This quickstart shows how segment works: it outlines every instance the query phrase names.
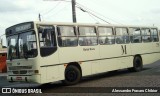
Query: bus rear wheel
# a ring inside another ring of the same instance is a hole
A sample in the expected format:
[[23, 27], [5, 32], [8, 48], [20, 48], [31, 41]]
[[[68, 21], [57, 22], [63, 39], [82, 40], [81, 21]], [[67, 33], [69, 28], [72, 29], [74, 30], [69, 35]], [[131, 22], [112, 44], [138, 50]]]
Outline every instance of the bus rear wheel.
[[133, 67], [128, 69], [131, 71], [136, 72], [142, 71], [141, 70], [143, 69], [143, 65], [141, 57], [137, 56], [136, 55], [133, 61]]
[[75, 66], [71, 65], [70, 65], [66, 68], [65, 73], [65, 80], [64, 81], [65, 85], [73, 85], [79, 82], [80, 81], [82, 76], [81, 77], [81, 73], [80, 69]]

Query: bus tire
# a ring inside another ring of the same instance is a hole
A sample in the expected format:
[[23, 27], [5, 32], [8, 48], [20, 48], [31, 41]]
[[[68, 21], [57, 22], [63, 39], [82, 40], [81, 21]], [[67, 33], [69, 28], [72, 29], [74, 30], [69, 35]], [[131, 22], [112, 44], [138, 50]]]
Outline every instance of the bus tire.
[[79, 68], [73, 65], [69, 65], [69, 67], [68, 65], [65, 71], [65, 77], [64, 84], [67, 85], [73, 85], [78, 83], [81, 79], [81, 76], [82, 78], [81, 72]]
[[140, 56], [135, 56], [134, 60], [133, 61], [133, 68], [132, 68], [134, 72], [138, 72], [142, 70], [143, 69], [143, 65], [142, 60]]

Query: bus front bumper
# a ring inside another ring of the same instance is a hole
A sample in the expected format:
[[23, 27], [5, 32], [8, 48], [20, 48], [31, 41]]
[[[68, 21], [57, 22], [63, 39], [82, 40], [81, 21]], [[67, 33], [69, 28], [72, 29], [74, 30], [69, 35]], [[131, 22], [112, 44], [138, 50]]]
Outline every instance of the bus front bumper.
[[36, 75], [38, 74], [34, 75], [9, 75], [7, 76], [7, 80], [10, 82], [30, 82], [41, 83], [40, 78], [40, 74]]

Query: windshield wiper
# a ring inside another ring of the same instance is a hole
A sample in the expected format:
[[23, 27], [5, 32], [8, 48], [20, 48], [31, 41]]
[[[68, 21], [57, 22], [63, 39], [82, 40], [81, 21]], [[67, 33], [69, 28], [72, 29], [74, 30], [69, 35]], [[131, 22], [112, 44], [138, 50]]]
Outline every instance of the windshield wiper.
[[26, 52], [24, 52], [24, 58], [27, 59], [28, 59], [28, 53]]
[[12, 54], [10, 57], [10, 61], [12, 61], [13, 57], [12, 59]]
[[24, 58], [27, 59], [28, 59], [28, 48], [26, 42], [23, 46]]

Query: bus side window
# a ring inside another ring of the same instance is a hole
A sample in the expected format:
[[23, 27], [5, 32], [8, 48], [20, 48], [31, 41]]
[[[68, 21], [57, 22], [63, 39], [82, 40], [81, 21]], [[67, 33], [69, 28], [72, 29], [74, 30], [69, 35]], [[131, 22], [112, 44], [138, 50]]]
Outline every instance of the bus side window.
[[55, 30], [54, 26], [46, 25], [40, 25], [38, 30], [39, 32], [39, 38], [40, 42], [39, 40], [40, 44], [40, 53], [42, 57], [48, 56], [54, 53], [57, 49], [56, 45]]
[[114, 29], [116, 30], [116, 43], [119, 44], [126, 44], [130, 42], [129, 36], [127, 28], [118, 28]]
[[111, 44], [115, 44], [115, 42], [114, 33], [112, 28], [102, 27], [98, 27], [99, 37], [99, 43], [102, 45], [106, 45], [106, 44], [110, 45]]
[[46, 29], [44, 29], [42, 33], [42, 37], [44, 40], [44, 46], [47, 47], [52, 47], [54, 45], [53, 42], [53, 34], [52, 30]]
[[142, 38], [143, 42], [151, 42], [151, 33], [149, 28], [142, 28], [141, 31]]
[[140, 28], [129, 28], [130, 35], [130, 39], [132, 43], [141, 43], [142, 41]]
[[39, 37], [40, 43], [40, 47], [51, 47], [56, 46], [55, 40], [54, 35], [55, 37], [54, 32], [54, 28], [50, 26], [51, 27], [44, 26], [42, 27], [40, 27], [39, 30]]
[[97, 35], [95, 28], [96, 27], [94, 27], [81, 26], [78, 28], [79, 34], [79, 45], [82, 46], [94, 46], [98, 44], [98, 40]]
[[159, 40], [158, 36], [158, 32], [157, 29], [153, 28], [155, 29], [151, 29], [151, 38], [153, 42], [158, 42]]
[[76, 32], [76, 28], [73, 26], [57, 26], [58, 37], [57, 35], [58, 39], [58, 43], [60, 47], [71, 47], [78, 46], [78, 41]]

